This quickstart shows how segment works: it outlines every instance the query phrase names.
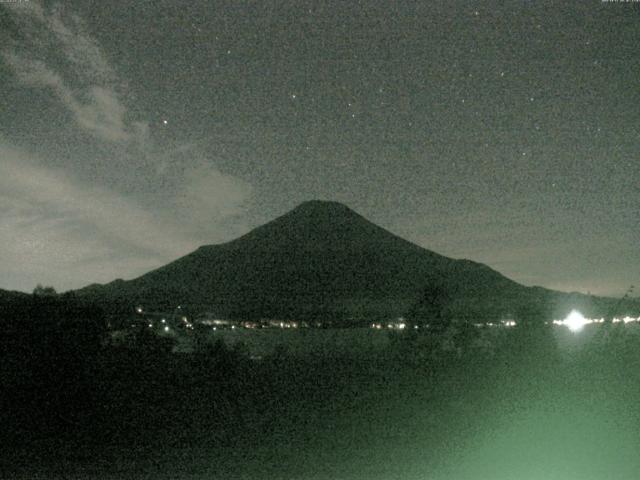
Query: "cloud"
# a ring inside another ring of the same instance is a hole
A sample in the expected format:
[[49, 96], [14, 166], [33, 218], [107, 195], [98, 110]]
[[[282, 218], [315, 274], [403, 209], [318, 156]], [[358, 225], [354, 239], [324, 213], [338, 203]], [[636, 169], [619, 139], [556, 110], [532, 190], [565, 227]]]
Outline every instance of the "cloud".
[[100, 87], [92, 87], [88, 93], [88, 100], [84, 105], [76, 102], [69, 98], [67, 104], [73, 112], [79, 124], [84, 128], [102, 138], [108, 140], [115, 142], [122, 141], [127, 141], [131, 138], [131, 134], [125, 126], [124, 117], [126, 109], [119, 101], [114, 92]]
[[[110, 152], [117, 152], [101, 171], [113, 174], [114, 164], [131, 166], [125, 173], [116, 172], [111, 178], [112, 190], [94, 184], [99, 180], [91, 166], [99, 156], [88, 149], [63, 161], [48, 158], [50, 163], [71, 165], [73, 174], [47, 167], [46, 162], [27, 151], [10, 147], [0, 136], [0, 240], [1, 288], [31, 289], [38, 283], [51, 284], [59, 290], [80, 287], [93, 282], [107, 282], [119, 277], [131, 278], [176, 259], [203, 244], [228, 240], [247, 229], [241, 216], [252, 195], [252, 186], [240, 179], [222, 172], [201, 158], [195, 145], [179, 145], [172, 149], [160, 149], [154, 144], [148, 122], [132, 118], [123, 100], [126, 90], [98, 42], [91, 36], [82, 20], [61, 6], [45, 7], [37, 1], [4, 4], [19, 28], [20, 40], [0, 46], [0, 56], [23, 86], [49, 91], [72, 116], [79, 130], [108, 143]], [[126, 197], [115, 192], [118, 182], [129, 193]]]
[[100, 46], [87, 31], [81, 18], [74, 14], [70, 16], [71, 25], [66, 26], [62, 18], [62, 9], [58, 6], [49, 17], [45, 17], [45, 23], [61, 45], [66, 57], [89, 82], [102, 84], [115, 83], [116, 75]]
[[[119, 101], [114, 92], [103, 87], [93, 86], [84, 94], [85, 98], [82, 102], [78, 97], [64, 82], [61, 76], [47, 67], [43, 62], [36, 60], [27, 60], [16, 55], [5, 54], [5, 60], [13, 69], [18, 78], [27, 85], [50, 88], [56, 96], [73, 114], [79, 126], [100, 138], [114, 142], [124, 142], [129, 141], [132, 135], [127, 129], [124, 120], [126, 109]], [[133, 129], [138, 135], [147, 136], [144, 124], [136, 123]]]
[[200, 224], [204, 222], [218, 221], [241, 214], [252, 193], [251, 185], [238, 178], [224, 174], [215, 168], [200, 166], [187, 172], [184, 178], [184, 182], [177, 200], [177, 204], [182, 214], [187, 216], [193, 224]]
[[102, 188], [86, 186], [54, 170], [37, 166], [26, 153], [4, 146], [0, 146], [0, 216], [0, 261], [6, 276], [26, 278], [34, 285], [19, 285], [23, 288], [30, 288], [37, 283], [53, 283], [55, 287], [71, 288], [97, 281], [108, 281], [120, 276], [132, 277], [189, 252], [198, 246], [198, 241], [182, 233], [179, 225], [174, 221], [143, 209], [133, 201]]
[[190, 252], [202, 244], [228, 240], [247, 230], [239, 216], [253, 193], [250, 185], [237, 178], [204, 166], [191, 170], [184, 179], [178, 207], [175, 211], [159, 204], [153, 209], [145, 208], [131, 199], [101, 187], [88, 185], [66, 173], [42, 166], [42, 162], [25, 152], [0, 143], [0, 243], [0, 263], [3, 267], [0, 279], [0, 288], [31, 290], [37, 283], [50, 284], [60, 290], [80, 287], [95, 282], [107, 282], [119, 277], [133, 278]]
[[[148, 135], [148, 123], [139, 121], [128, 124], [126, 120], [127, 109], [120, 99], [119, 91], [122, 87], [103, 50], [88, 32], [81, 19], [75, 15], [63, 16], [63, 8], [58, 5], [47, 11], [38, 2], [19, 2], [7, 4], [16, 22], [27, 37], [18, 49], [15, 43], [9, 43], [2, 52], [2, 56], [20, 80], [27, 86], [51, 89], [57, 98], [73, 115], [79, 127], [90, 134], [105, 141], [125, 143], [135, 140], [143, 146]], [[52, 49], [60, 57], [57, 62], [52, 61]]]

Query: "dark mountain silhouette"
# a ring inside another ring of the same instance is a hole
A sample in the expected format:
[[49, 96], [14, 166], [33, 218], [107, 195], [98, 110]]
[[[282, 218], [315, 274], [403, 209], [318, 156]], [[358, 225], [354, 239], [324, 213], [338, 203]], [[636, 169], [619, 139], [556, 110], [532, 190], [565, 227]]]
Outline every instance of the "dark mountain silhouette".
[[105, 285], [92, 285], [77, 291], [78, 295], [99, 303], [106, 310], [131, 311], [138, 303], [150, 309], [173, 310], [180, 304], [194, 313], [205, 311], [232, 318], [320, 319], [342, 321], [397, 317], [421, 312], [430, 289], [446, 292], [448, 314], [456, 317], [489, 320], [511, 317], [534, 319], [549, 316], [578, 303], [595, 311], [609, 304], [608, 300], [556, 292], [539, 287], [524, 287], [484, 265], [468, 260], [455, 260], [419, 247], [377, 226], [342, 204], [322, 201], [308, 201], [288, 213], [228, 243], [205, 246], [165, 266], [130, 281], [117, 280]]

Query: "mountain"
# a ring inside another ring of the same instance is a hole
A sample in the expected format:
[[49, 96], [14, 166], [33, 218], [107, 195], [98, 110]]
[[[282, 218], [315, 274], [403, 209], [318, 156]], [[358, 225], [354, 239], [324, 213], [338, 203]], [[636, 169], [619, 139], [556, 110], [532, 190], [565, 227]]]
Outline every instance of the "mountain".
[[310, 201], [302, 204], [286, 214], [228, 243], [204, 246], [173, 262], [130, 281], [118, 280], [105, 285], [92, 285], [76, 292], [79, 296], [94, 300], [110, 311], [132, 311], [135, 305], [162, 311], [173, 311], [178, 304], [192, 312], [212, 312], [219, 316], [243, 319], [259, 318], [328, 319], [343, 322], [397, 317], [417, 311], [426, 295], [435, 288], [447, 301], [446, 307], [455, 317], [485, 320], [518, 317], [538, 317], [561, 313], [578, 304], [595, 312], [609, 308], [612, 300], [555, 292], [539, 287], [524, 287], [484, 265], [468, 260], [451, 259], [415, 245], [370, 222], [346, 206], [336, 202]]

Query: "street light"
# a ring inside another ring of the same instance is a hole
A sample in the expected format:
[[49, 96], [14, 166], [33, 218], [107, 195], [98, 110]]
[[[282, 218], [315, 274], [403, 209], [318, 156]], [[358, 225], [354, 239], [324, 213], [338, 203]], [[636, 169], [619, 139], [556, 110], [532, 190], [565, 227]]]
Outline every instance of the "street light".
[[581, 313], [576, 310], [572, 310], [562, 323], [570, 329], [574, 333], [578, 332], [589, 322]]

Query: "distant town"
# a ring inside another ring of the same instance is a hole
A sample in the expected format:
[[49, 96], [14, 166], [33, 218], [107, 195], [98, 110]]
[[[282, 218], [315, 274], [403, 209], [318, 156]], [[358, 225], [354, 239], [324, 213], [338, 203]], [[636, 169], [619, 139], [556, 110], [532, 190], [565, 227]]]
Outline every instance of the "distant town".
[[[143, 328], [159, 335], [188, 335], [196, 331], [204, 331], [215, 332], [219, 331], [244, 330], [277, 329], [283, 330], [292, 329], [305, 329], [350, 328], [341, 323], [329, 321], [300, 321], [283, 319], [239, 320], [222, 318], [213, 313], [209, 312], [193, 315], [188, 314], [182, 306], [178, 305], [173, 312], [149, 310], [138, 304], [134, 309], [134, 313], [128, 316], [112, 316], [108, 318], [107, 323], [108, 329], [113, 333], [127, 331], [135, 331]], [[432, 328], [429, 323], [420, 323], [410, 322], [402, 316], [388, 320], [369, 323], [366, 328], [396, 332]], [[572, 310], [566, 318], [547, 321], [544, 324], [568, 327], [570, 331], [580, 331], [585, 325], [596, 324], [602, 324], [606, 322], [605, 318], [585, 318], [578, 310]], [[512, 319], [506, 319], [495, 322], [471, 323], [475, 328], [509, 328], [517, 326], [517, 322]], [[640, 317], [625, 316], [611, 318], [611, 324], [626, 324], [640, 322]], [[354, 328], [364, 328], [359, 326]]]

